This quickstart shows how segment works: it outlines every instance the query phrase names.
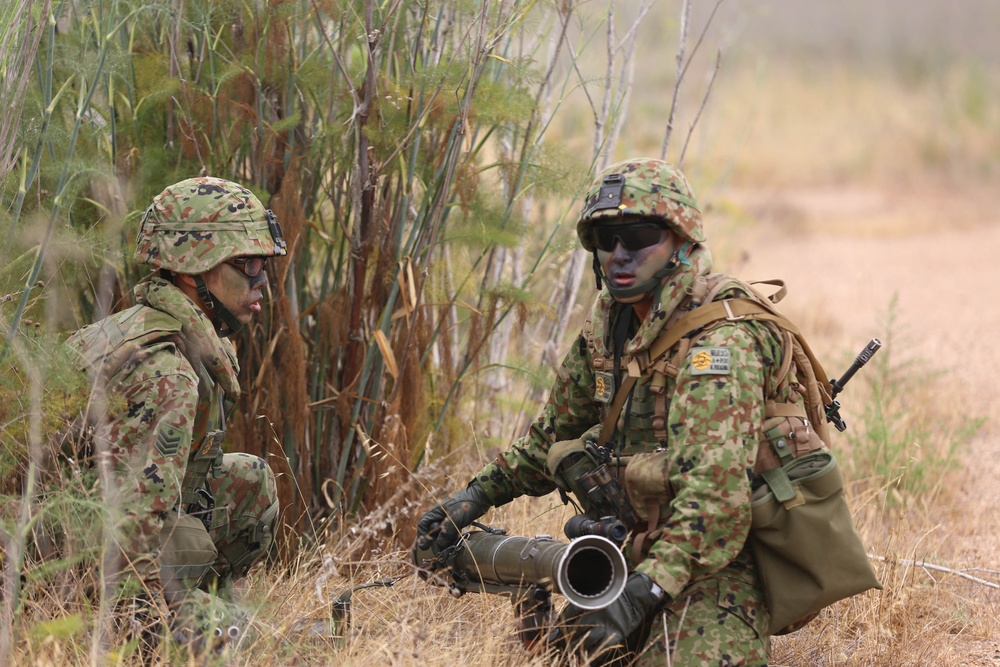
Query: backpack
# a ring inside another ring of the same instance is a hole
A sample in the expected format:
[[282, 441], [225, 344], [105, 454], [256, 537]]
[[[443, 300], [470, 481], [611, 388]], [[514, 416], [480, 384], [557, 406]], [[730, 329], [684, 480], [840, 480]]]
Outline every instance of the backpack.
[[[825, 606], [868, 590], [882, 589], [857, 532], [843, 492], [844, 483], [836, 460], [829, 447], [828, 410], [835, 409], [833, 385], [796, 325], [774, 308], [787, 292], [782, 280], [756, 282], [780, 288], [768, 297], [747, 284], [721, 273], [697, 278], [693, 297], [675, 311], [647, 353], [629, 361], [628, 375], [609, 406], [597, 444], [603, 446], [613, 432], [621, 410], [636, 381], [655, 365], [663, 366], [668, 352], [678, 346], [668, 365], [677, 369], [702, 328], [720, 321], [756, 320], [773, 324], [782, 338], [782, 364], [777, 373], [777, 388], [788, 382], [793, 365], [805, 406], [766, 400], [764, 425], [754, 468], [755, 478], [751, 500], [752, 522], [749, 540], [771, 615], [769, 633], [784, 634], [805, 626]], [[715, 300], [724, 287], [736, 284], [746, 296]]]

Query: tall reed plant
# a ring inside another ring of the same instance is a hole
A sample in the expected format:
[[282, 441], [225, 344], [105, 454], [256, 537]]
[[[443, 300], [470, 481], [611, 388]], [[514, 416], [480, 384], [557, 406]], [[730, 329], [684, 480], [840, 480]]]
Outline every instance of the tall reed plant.
[[[572, 62], [612, 16], [576, 17], [572, 3], [498, 2], [333, 2], [286, 0], [247, 4], [216, 1], [62, 0], [34, 11], [25, 32], [38, 36], [37, 55], [20, 72], [30, 72], [12, 167], [0, 180], [0, 214], [12, 234], [3, 250], [3, 364], [24, 371], [24, 356], [12, 354], [18, 338], [38, 322], [52, 336], [81, 326], [131, 302], [130, 288], [145, 272], [130, 256], [143, 207], [167, 184], [201, 173], [237, 180], [252, 188], [277, 213], [292, 252], [269, 267], [272, 298], [262, 321], [238, 341], [245, 394], [231, 432], [230, 447], [265, 455], [277, 470], [286, 523], [299, 535], [317, 514], [334, 514], [337, 526], [398, 496], [421, 461], [447, 454], [468, 436], [468, 395], [482, 396], [480, 379], [502, 376], [508, 349], [531, 312], [566, 322], [531, 291], [538, 276], [558, 276], [558, 263], [572, 237], [559, 224], [625, 113], [615, 94], [625, 83], [582, 78]], [[553, 118], [572, 89], [604, 88], [592, 158], [583, 160], [544, 140]], [[609, 28], [608, 53], [628, 43]]]

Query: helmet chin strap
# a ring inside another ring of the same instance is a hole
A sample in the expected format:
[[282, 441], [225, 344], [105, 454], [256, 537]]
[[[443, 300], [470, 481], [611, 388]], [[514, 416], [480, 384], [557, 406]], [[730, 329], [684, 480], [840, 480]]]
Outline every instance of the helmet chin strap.
[[201, 298], [207, 309], [212, 310], [213, 314], [211, 321], [217, 334], [221, 337], [229, 337], [239, 332], [243, 326], [227, 307], [216, 297], [211, 293], [200, 274], [194, 276], [198, 296]]

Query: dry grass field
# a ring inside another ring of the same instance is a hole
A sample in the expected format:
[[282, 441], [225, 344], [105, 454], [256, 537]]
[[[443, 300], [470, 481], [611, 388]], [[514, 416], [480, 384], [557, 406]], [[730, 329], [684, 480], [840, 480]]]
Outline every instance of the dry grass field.
[[[798, 12], [798, 24], [786, 15], [797, 3], [772, 2], [756, 7], [734, 2], [719, 22], [719, 45], [730, 49], [684, 166], [703, 205], [718, 269], [749, 279], [783, 278], [790, 289], [780, 308], [803, 328], [830, 373], [839, 375], [868, 340], [877, 336], [886, 344], [873, 363], [856, 377], [841, 396], [850, 431], [834, 442], [849, 478], [851, 506], [885, 588], [830, 607], [802, 631], [772, 641], [772, 664], [791, 666], [921, 667], [934, 665], [1000, 667], [1000, 306], [991, 299], [1000, 278], [1000, 74], [987, 25], [997, 25], [990, 3], [974, 2], [966, 10], [984, 12], [982, 21], [948, 15], [948, 3], [888, 3], [866, 15], [866, 2], [844, 3], [836, 24], [840, 41], [823, 32], [833, 19], [820, 10]], [[301, 550], [298, 562], [253, 571], [241, 593], [260, 609], [262, 637], [244, 651], [218, 660], [229, 665], [461, 666], [486, 667], [542, 665], [515, 641], [512, 608], [503, 597], [469, 594], [457, 599], [414, 576], [406, 547], [419, 511], [456, 488], [497, 452], [481, 446], [473, 424], [456, 455], [426, 468], [399, 492], [408, 498], [393, 517], [381, 516]], [[519, 535], [559, 534], [570, 512], [555, 498], [522, 499], [488, 514], [485, 521]], [[665, 90], [637, 81], [633, 112], [639, 118], [622, 138], [617, 157], [658, 154], [664, 124], [648, 110], [662, 107]], [[40, 635], [21, 647], [22, 665], [89, 664], [89, 647]], [[353, 591], [349, 624], [331, 617], [332, 601], [352, 587], [398, 578], [391, 587], [374, 586]], [[878, 377], [897, 390], [880, 422], [869, 417]], [[874, 429], [889, 424], [894, 451], [867, 451]], [[898, 465], [879, 475], [869, 465], [892, 457]], [[686, 123], [701, 100], [686, 101]], [[658, 62], [673, 75], [673, 59], [664, 55]], [[563, 139], [572, 149], [573, 129]]]

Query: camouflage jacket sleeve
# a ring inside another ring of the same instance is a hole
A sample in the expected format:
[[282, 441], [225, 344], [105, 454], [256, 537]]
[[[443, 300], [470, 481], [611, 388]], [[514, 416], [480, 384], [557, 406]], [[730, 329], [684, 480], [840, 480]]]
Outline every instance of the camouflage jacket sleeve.
[[[679, 369], [675, 388], [668, 410], [667, 426], [670, 437], [664, 473], [674, 494], [671, 504], [672, 512], [659, 539], [651, 547], [648, 556], [636, 569], [650, 576], [671, 596], [677, 596], [691, 580], [702, 578], [727, 566], [743, 549], [751, 526], [751, 473], [756, 454], [759, 429], [764, 419], [765, 382], [774, 360], [780, 360], [780, 344], [757, 322], [718, 325], [698, 339]], [[715, 348], [723, 359], [728, 353], [729, 364], [706, 364], [705, 348]]]
[[124, 409], [110, 420], [106, 438], [113, 458], [114, 486], [109, 502], [116, 515], [116, 535], [126, 571], [132, 570], [146, 583], [159, 581], [159, 565], [157, 559], [163, 515], [174, 508], [180, 500], [181, 485], [192, 443], [198, 388], [196, 376], [184, 359], [169, 347], [147, 357], [118, 384], [110, 404], [124, 398]]
[[594, 374], [588, 362], [586, 339], [580, 334], [563, 361], [541, 414], [531, 426], [528, 434], [514, 443], [510, 449], [499, 456], [476, 475], [476, 479], [484, 489], [494, 505], [500, 505], [520, 495], [542, 496], [557, 488], [549, 476], [546, 466], [547, 453], [551, 443], [578, 438], [601, 421], [599, 408], [593, 397], [594, 389]]

